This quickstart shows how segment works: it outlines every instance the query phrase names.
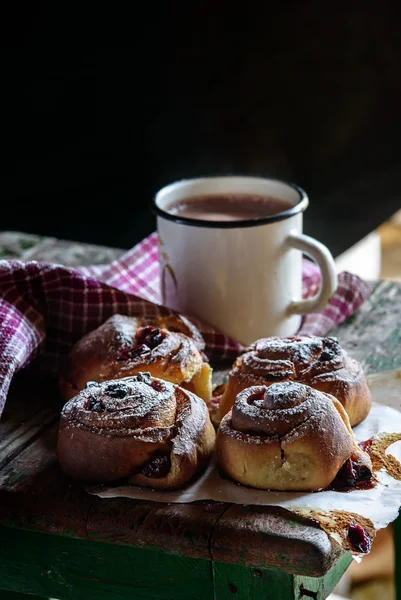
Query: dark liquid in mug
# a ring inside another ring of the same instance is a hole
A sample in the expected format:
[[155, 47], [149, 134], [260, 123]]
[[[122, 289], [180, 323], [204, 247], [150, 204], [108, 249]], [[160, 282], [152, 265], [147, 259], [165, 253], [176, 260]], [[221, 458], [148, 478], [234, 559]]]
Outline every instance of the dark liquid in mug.
[[166, 206], [165, 210], [171, 214], [187, 218], [210, 221], [235, 221], [255, 219], [278, 214], [287, 210], [293, 207], [293, 203], [287, 200], [275, 197], [250, 194], [207, 194], [185, 198], [174, 202]]

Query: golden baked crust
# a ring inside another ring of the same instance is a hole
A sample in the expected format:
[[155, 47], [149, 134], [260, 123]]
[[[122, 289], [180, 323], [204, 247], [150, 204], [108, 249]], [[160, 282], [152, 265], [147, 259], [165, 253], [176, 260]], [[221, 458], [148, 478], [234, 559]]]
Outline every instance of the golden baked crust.
[[75, 344], [70, 353], [65, 371], [60, 380], [60, 392], [65, 400], [74, 396], [90, 381], [98, 382], [126, 377], [142, 371], [148, 371], [154, 376], [187, 387], [207, 402], [211, 396], [211, 368], [203, 357], [204, 342], [198, 330], [185, 317], [175, 316], [161, 316], [152, 320], [116, 314], [111, 317], [101, 326], [87, 334]]
[[135, 376], [101, 383], [92, 382], [74, 398], [67, 402], [63, 409], [60, 421], [57, 452], [61, 468], [70, 477], [89, 483], [111, 483], [125, 479], [130, 483], [154, 488], [167, 489], [180, 487], [206, 466], [214, 449], [215, 433], [209, 417], [206, 404], [192, 393], [166, 381], [154, 378], [148, 373], [140, 373]]
[[366, 466], [371, 475], [371, 460], [356, 444], [346, 412], [336, 398], [296, 382], [285, 382], [264, 386], [249, 387], [238, 394], [232, 410], [222, 419], [217, 433], [216, 446], [218, 464], [222, 471], [239, 483], [256, 488], [284, 491], [315, 491], [328, 487], [336, 477], [340, 469], [351, 456], [359, 463], [359, 467]]
[[367, 417], [371, 407], [371, 396], [362, 367], [357, 361], [349, 357], [334, 338], [324, 338], [312, 336], [295, 336], [284, 338], [275, 337], [258, 339], [235, 362], [229, 376], [227, 386], [220, 403], [220, 416], [224, 416], [232, 407], [236, 396], [241, 390], [254, 385], [269, 385], [281, 381], [297, 381], [334, 396], [339, 400], [346, 410], [353, 427]]

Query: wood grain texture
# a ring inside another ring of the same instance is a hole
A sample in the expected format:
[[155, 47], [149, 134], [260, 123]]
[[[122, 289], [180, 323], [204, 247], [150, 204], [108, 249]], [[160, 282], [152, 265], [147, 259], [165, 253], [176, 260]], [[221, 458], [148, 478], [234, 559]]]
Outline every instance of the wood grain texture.
[[50, 424], [58, 419], [59, 405], [55, 382], [43, 379], [37, 373], [36, 377], [30, 370], [18, 375], [14, 380], [11, 386], [3, 414], [0, 421], [0, 468], [6, 464], [34, 439]]
[[371, 295], [362, 306], [359, 311], [338, 328], [332, 331], [331, 335], [336, 336], [345, 349], [355, 358], [361, 362], [366, 373], [373, 373], [398, 368], [401, 364], [401, 354], [400, 350], [401, 338], [401, 284], [387, 281], [383, 281], [375, 284]]
[[181, 600], [186, 597], [195, 600], [212, 600], [214, 596], [210, 561], [173, 556], [163, 552], [158, 552], [127, 546], [123, 547], [99, 542], [67, 538], [59, 536], [0, 527], [0, 584], [4, 589], [47, 597], [54, 597], [63, 600], [103, 599], [123, 600], [140, 599]]
[[284, 572], [319, 577], [326, 573], [343, 553], [339, 549], [317, 525], [281, 508], [272, 507], [232, 505], [225, 512], [216, 524], [211, 541], [211, 552], [214, 560], [245, 566], [264, 568], [275, 567]]
[[89, 509], [96, 499], [89, 496], [81, 486], [72, 483], [64, 477], [59, 468], [55, 454], [58, 424], [55, 424], [38, 438], [0, 471], [0, 522], [8, 524], [14, 527], [25, 528], [55, 533], [62, 533], [69, 536], [86, 537], [86, 522]]
[[86, 493], [83, 486], [67, 479], [60, 471], [55, 453], [58, 425], [56, 422], [16, 457], [9, 461], [0, 472], [0, 521], [11, 526], [61, 534], [75, 537], [99, 539], [112, 543], [137, 545], [143, 547], [160, 547], [169, 552], [196, 558], [209, 558], [209, 539], [215, 522], [227, 506], [220, 503], [204, 503], [189, 505], [169, 505], [118, 499], [105, 501]]
[[121, 499], [102, 500], [87, 493], [83, 486], [66, 478], [59, 469], [55, 453], [58, 425], [55, 424], [0, 471], [0, 522], [15, 527], [60, 534], [72, 537], [90, 538], [123, 545], [135, 545], [140, 547], [159, 548], [172, 553], [194, 558], [210, 559], [209, 540], [215, 523], [227, 506], [221, 503], [201, 503], [190, 505], [162, 504]]
[[164, 504], [135, 501], [128, 499], [117, 498], [105, 501], [101, 501], [91, 508], [87, 523], [87, 534], [91, 539], [124, 545], [133, 545], [159, 549], [170, 553], [210, 560], [210, 539], [216, 522], [226, 509], [227, 505], [223, 503], [213, 502], [203, 502], [188, 504]]

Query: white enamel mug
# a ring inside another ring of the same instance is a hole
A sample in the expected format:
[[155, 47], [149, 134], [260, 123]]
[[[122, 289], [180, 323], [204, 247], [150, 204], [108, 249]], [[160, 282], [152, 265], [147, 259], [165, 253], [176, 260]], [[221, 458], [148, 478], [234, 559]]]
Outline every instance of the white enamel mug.
[[[178, 181], [161, 189], [154, 198], [154, 207], [157, 217], [162, 294], [163, 304], [183, 314], [196, 317], [244, 344], [248, 344], [261, 337], [294, 335], [300, 327], [301, 315], [320, 311], [329, 301], [336, 289], [337, 279], [334, 261], [328, 249], [316, 240], [302, 233], [303, 213], [309, 203], [306, 193], [298, 186], [271, 179], [241, 176], [221, 176]], [[274, 215], [240, 221], [207, 221], [188, 218], [168, 212], [168, 206], [177, 201], [207, 194], [250, 194], [274, 197], [290, 201], [293, 207]], [[316, 296], [302, 300], [302, 253], [306, 254], [316, 262], [321, 271], [321, 286]]]

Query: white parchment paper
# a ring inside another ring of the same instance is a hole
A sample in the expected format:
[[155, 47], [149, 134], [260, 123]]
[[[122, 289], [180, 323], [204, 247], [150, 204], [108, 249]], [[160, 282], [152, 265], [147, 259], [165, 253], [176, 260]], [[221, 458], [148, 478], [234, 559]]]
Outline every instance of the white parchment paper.
[[[88, 488], [89, 492], [104, 498], [123, 497], [169, 503], [186, 503], [202, 500], [224, 501], [237, 504], [278, 506], [289, 510], [300, 509], [315, 509], [321, 511], [339, 510], [354, 513], [371, 519], [376, 530], [385, 527], [397, 517], [401, 501], [401, 482], [394, 479], [385, 472], [376, 473], [379, 482], [374, 488], [367, 490], [356, 490], [348, 493], [333, 491], [323, 491], [314, 493], [272, 492], [247, 488], [221, 477], [213, 461], [201, 477], [184, 489], [173, 491], [160, 491], [132, 486]], [[380, 433], [401, 432], [401, 369], [368, 376], [368, 380], [374, 402], [368, 418], [354, 430], [358, 442], [366, 440]], [[396, 442], [387, 450], [401, 462], [401, 442]]]

